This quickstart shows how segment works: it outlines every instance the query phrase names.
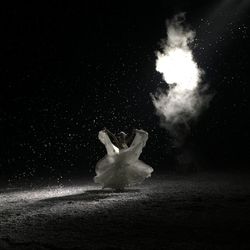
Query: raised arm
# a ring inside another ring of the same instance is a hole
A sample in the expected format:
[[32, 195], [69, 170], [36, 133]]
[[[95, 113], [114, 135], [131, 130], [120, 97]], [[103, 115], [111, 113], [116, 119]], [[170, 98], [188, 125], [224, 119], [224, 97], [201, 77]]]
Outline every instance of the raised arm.
[[120, 146], [119, 142], [114, 134], [106, 128], [104, 128], [104, 130], [108, 135], [111, 139], [112, 138], [116, 146], [119, 147]]

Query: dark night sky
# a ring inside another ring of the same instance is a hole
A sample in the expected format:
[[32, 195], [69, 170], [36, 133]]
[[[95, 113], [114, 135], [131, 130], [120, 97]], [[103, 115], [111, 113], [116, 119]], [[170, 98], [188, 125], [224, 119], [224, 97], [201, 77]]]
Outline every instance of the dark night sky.
[[[1, 174], [3, 178], [14, 180], [46, 176], [52, 179], [61, 178], [68, 179], [74, 176], [93, 175], [95, 163], [105, 154], [104, 146], [97, 139], [98, 131], [105, 126], [115, 132], [122, 130], [130, 132], [133, 127], [142, 128], [149, 132], [149, 140], [142, 156], [143, 160], [154, 167], [155, 171], [171, 170], [174, 160], [173, 142], [168, 132], [159, 126], [159, 119], [155, 114], [150, 96], [156, 89], [165, 85], [160, 75], [155, 69], [155, 52], [159, 47], [160, 40], [166, 37], [165, 20], [182, 11], [186, 12], [187, 21], [197, 33], [193, 48], [195, 57], [198, 63], [206, 72], [203, 84], [207, 84], [214, 97], [209, 106], [192, 126], [189, 139], [207, 168], [220, 169], [234, 168], [243, 169], [249, 167], [249, 99], [250, 89], [248, 76], [249, 72], [249, 24], [250, 18], [248, 1], [210, 1], [197, 3], [193, 1], [154, 1], [150, 2], [86, 1], [81, 6], [60, 4], [20, 6], [1, 8], [0, 87], [0, 126], [1, 130], [0, 157]], [[221, 2], [228, 2], [224, 6]]]

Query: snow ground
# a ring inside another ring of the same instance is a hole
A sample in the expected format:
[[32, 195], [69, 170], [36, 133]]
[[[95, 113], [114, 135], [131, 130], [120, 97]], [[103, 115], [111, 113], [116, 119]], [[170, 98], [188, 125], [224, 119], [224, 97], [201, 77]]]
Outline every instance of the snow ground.
[[62, 187], [54, 186], [41, 188], [25, 189], [20, 188], [0, 190], [0, 249], [250, 249], [250, 183], [249, 179], [250, 175], [214, 173], [184, 176], [170, 175], [154, 176], [140, 186], [128, 189], [123, 192], [114, 192], [110, 190], [103, 190], [90, 181], [83, 181], [82, 184]]

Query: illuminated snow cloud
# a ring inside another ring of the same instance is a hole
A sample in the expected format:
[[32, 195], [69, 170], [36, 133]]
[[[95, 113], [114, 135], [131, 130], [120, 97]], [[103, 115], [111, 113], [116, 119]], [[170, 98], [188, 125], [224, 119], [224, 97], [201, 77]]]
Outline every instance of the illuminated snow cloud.
[[173, 125], [187, 122], [191, 119], [197, 117], [202, 107], [208, 102], [208, 98], [201, 94], [199, 84], [201, 81], [204, 73], [202, 69], [200, 69], [194, 59], [192, 51], [190, 46], [194, 40], [195, 32], [184, 26], [185, 17], [183, 13], [178, 15], [177, 15], [171, 20], [167, 22], [167, 39], [163, 41], [163, 47], [161, 52], [157, 51], [156, 70], [162, 74], [163, 78], [168, 86], [168, 90], [160, 90], [159, 92], [152, 96], [153, 103], [156, 109], [157, 114], [161, 117], [161, 125], [171, 130]]

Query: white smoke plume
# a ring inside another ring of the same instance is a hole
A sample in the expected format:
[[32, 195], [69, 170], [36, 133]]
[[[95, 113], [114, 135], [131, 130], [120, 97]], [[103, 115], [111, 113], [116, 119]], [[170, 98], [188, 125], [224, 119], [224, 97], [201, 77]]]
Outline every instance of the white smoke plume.
[[204, 105], [208, 103], [208, 97], [201, 94], [201, 89], [199, 84], [202, 80], [202, 76], [204, 75], [204, 71], [200, 69], [194, 59], [191, 47], [190, 48], [195, 36], [195, 32], [191, 30], [184, 25], [185, 17], [185, 13], [177, 14], [172, 20], [167, 21], [167, 39], [163, 41], [163, 47], [161, 52], [157, 51], [156, 70], [162, 74], [163, 78], [168, 86], [168, 90], [161, 90], [151, 97], [156, 110], [156, 112], [161, 118], [161, 125], [170, 131], [175, 132], [175, 127], [179, 124], [183, 124], [187, 127], [188, 121], [197, 117]]

